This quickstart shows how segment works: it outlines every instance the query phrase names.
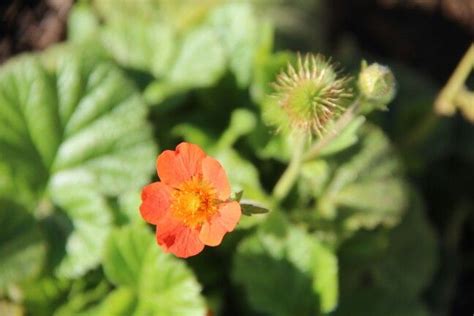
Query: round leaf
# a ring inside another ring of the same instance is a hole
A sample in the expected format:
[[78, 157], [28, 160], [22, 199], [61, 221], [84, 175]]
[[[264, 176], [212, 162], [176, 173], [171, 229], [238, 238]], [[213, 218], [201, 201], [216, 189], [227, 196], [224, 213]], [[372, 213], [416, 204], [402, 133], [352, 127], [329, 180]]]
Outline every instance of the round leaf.
[[[424, 215], [424, 211], [420, 199], [416, 194], [411, 194], [410, 207], [402, 221], [398, 226], [391, 230], [361, 231], [343, 244], [339, 252], [341, 271], [341, 303], [337, 315], [346, 315], [348, 310], [355, 315], [427, 315], [419, 301], [421, 295], [431, 280], [435, 271], [436, 256], [436, 242], [434, 232]], [[408, 312], [412, 307], [421, 312]], [[396, 306], [403, 302], [402, 306]]]
[[336, 217], [341, 220], [345, 229], [352, 231], [361, 228], [372, 228], [380, 224], [392, 226], [398, 223], [408, 204], [408, 193], [407, 186], [404, 180], [401, 163], [383, 132], [371, 125], [363, 127], [360, 136], [360, 142], [335, 156], [328, 161], [333, 167], [333, 172], [326, 187], [318, 197], [318, 212], [323, 217], [331, 219]]
[[0, 146], [2, 153], [0, 168], [5, 170], [7, 181], [0, 181], [0, 195], [11, 195], [19, 192], [18, 200], [35, 209], [42, 192], [46, 190], [49, 199], [69, 216], [74, 227], [66, 246], [67, 254], [57, 271], [61, 276], [79, 276], [99, 262], [101, 250], [112, 220], [111, 213], [106, 197], [115, 196], [132, 189], [138, 189], [147, 182], [154, 169], [155, 146], [151, 136], [151, 130], [146, 121], [147, 109], [138, 92], [117, 67], [105, 59], [99, 50], [87, 45], [81, 46], [61, 46], [47, 51], [39, 58], [27, 55], [14, 59], [0, 69]]
[[137, 300], [133, 315], [205, 315], [204, 301], [200, 294], [200, 287], [192, 273], [182, 261], [168, 254], [163, 253], [156, 243], [153, 235], [142, 226], [130, 226], [112, 231], [106, 245], [104, 259], [104, 268], [107, 278], [120, 288], [130, 289], [129, 295], [135, 295]]
[[270, 215], [267, 221], [257, 233], [243, 240], [239, 245], [234, 262], [233, 275], [234, 281], [243, 286], [249, 302], [255, 310], [273, 315], [317, 315], [322, 311], [327, 312], [333, 309], [337, 301], [337, 259], [331, 251], [303, 230], [295, 227], [283, 220], [278, 212], [274, 211]]

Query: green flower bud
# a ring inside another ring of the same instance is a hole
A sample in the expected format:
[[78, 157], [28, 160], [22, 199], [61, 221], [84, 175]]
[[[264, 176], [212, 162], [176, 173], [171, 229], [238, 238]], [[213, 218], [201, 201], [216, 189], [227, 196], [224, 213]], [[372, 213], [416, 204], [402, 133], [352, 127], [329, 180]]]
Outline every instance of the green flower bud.
[[394, 99], [396, 91], [396, 81], [394, 75], [388, 67], [375, 63], [374, 63], [369, 66], [363, 61], [362, 69], [359, 75], [358, 82], [358, 86], [361, 93], [368, 101], [379, 104], [383, 107]]
[[352, 96], [351, 90], [348, 86], [349, 79], [347, 77], [339, 78], [337, 73], [332, 64], [321, 55], [316, 56], [308, 54], [303, 58], [298, 55], [296, 67], [291, 64], [288, 65], [287, 70], [280, 73], [273, 84], [275, 92], [269, 101], [265, 104], [264, 117], [266, 121], [281, 130], [298, 130], [310, 134], [316, 134], [320, 137], [326, 130], [327, 124], [338, 117], [344, 111]]

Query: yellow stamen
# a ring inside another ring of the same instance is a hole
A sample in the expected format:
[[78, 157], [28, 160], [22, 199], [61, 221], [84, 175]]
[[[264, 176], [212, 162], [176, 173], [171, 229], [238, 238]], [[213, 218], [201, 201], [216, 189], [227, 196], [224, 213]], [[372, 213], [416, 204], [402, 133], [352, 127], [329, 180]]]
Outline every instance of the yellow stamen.
[[183, 183], [177, 188], [174, 189], [172, 196], [171, 211], [174, 217], [183, 222], [186, 226], [193, 227], [198, 227], [211, 218], [218, 210], [218, 204], [217, 193], [214, 187], [207, 181], [198, 177], [193, 177], [193, 178]]

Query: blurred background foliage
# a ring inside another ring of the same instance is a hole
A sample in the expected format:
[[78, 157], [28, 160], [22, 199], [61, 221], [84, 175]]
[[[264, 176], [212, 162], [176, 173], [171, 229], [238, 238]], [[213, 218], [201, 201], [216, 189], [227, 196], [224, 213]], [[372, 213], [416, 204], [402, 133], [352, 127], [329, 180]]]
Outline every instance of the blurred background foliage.
[[[473, 24], [445, 1], [439, 6], [417, 5], [415, 1], [345, 1], [301, 0], [295, 1], [87, 0], [79, 1], [16, 1], [2, 6], [1, 58], [11, 57], [0, 69], [0, 315], [225, 315], [457, 315], [473, 313], [474, 258], [470, 241], [474, 235], [474, 129], [462, 117], [440, 118], [433, 113], [433, 100], [471, 40]], [[323, 52], [340, 63], [345, 72], [356, 76], [362, 58], [389, 64], [397, 79], [399, 92], [387, 111], [357, 117], [318, 157], [304, 163], [295, 186], [280, 204], [270, 193], [292, 155], [293, 139], [266, 126], [262, 114], [272, 90], [270, 84], [289, 61], [295, 61], [297, 52]], [[244, 190], [244, 197], [270, 206], [271, 213], [243, 218], [236, 231], [228, 235], [221, 246], [184, 261], [163, 253], [156, 245], [153, 234], [138, 215], [140, 189], [155, 177], [155, 157], [159, 151], [172, 148], [181, 140], [196, 143], [225, 166], [234, 191]], [[41, 50], [13, 57], [22, 50]]]

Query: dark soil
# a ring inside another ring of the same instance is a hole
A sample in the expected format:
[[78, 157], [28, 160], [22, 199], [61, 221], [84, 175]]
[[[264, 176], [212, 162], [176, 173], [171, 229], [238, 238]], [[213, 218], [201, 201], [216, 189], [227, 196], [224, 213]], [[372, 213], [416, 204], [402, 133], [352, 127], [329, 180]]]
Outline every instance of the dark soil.
[[10, 1], [0, 1], [0, 64], [10, 57], [21, 52], [39, 50], [43, 49], [52, 44], [64, 39], [65, 34], [67, 14], [72, 5], [73, 0], [14, 0]]

